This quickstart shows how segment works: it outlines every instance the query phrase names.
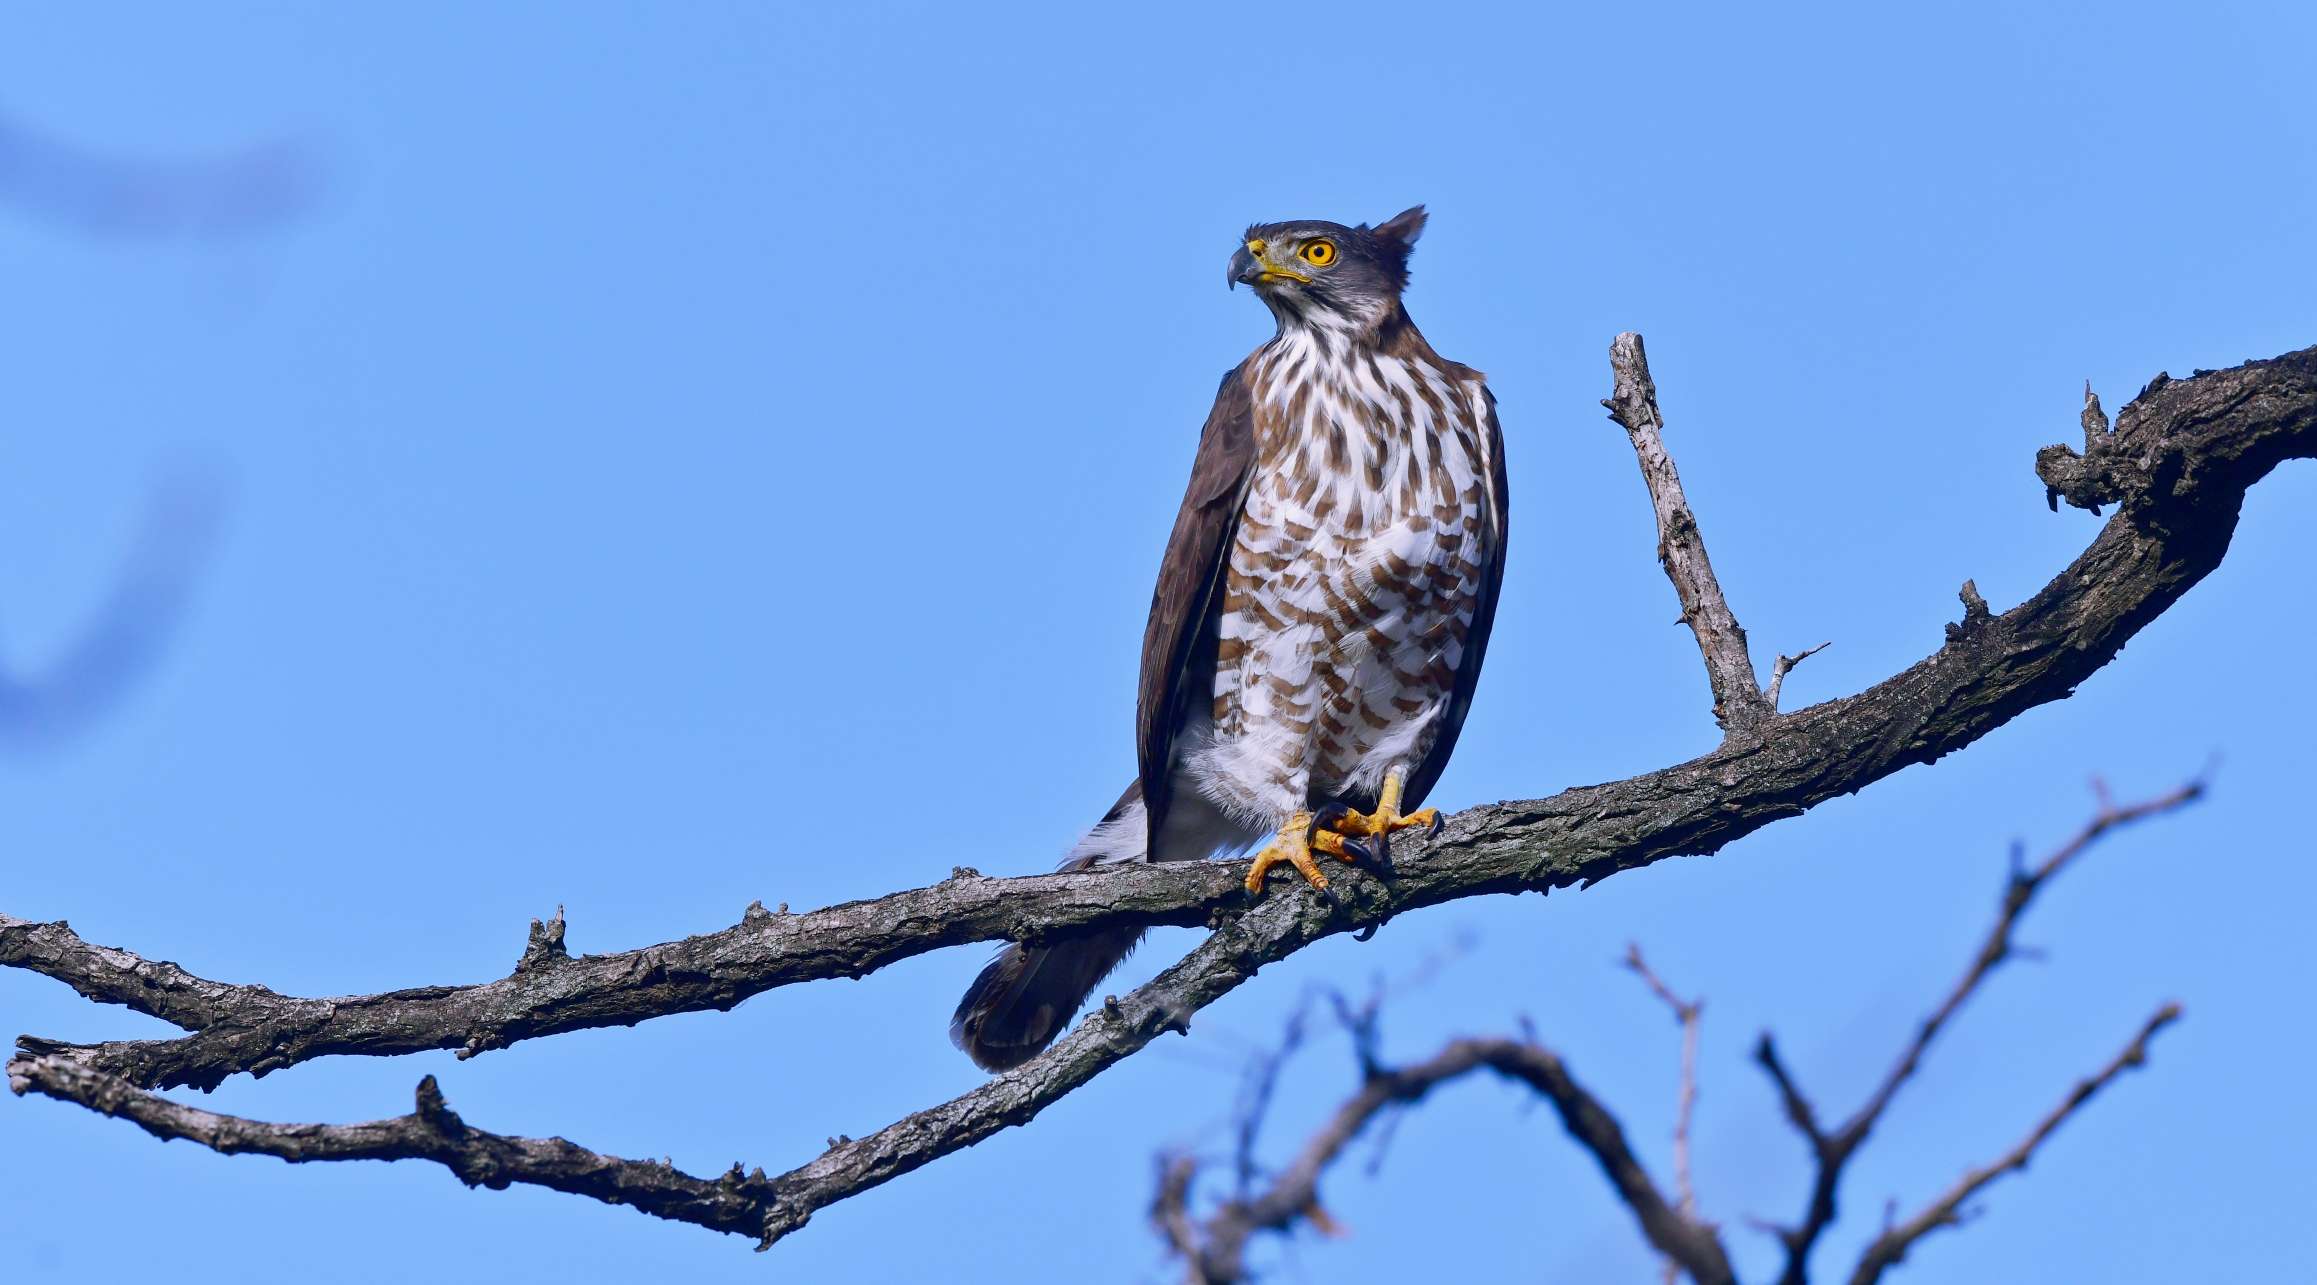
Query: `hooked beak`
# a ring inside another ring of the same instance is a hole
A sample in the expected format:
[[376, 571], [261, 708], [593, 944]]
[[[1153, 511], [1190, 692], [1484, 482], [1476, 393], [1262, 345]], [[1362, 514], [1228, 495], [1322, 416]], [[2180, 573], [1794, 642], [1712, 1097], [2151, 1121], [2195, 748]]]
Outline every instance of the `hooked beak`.
[[1233, 289], [1241, 283], [1259, 286], [1282, 280], [1290, 280], [1305, 284], [1310, 284], [1310, 277], [1296, 270], [1280, 266], [1269, 257], [1267, 244], [1260, 240], [1250, 240], [1233, 254], [1227, 270], [1227, 285]]

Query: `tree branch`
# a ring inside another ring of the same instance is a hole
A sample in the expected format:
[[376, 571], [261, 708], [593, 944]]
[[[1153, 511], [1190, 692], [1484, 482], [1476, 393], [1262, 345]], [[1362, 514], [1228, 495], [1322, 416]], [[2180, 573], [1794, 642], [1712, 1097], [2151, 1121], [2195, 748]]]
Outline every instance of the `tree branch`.
[[1610, 350], [1614, 379], [1612, 396], [1602, 402], [1630, 439], [1651, 499], [1659, 532], [1659, 561], [1675, 587], [1682, 610], [1681, 622], [1690, 625], [1708, 673], [1717, 721], [1728, 735], [1749, 734], [1776, 715], [1775, 702], [1759, 690], [1745, 632], [1726, 601], [1707, 554], [1696, 517], [1689, 506], [1677, 470], [1661, 439], [1663, 425], [1641, 335], [1626, 331], [1617, 335]]
[[2166, 1002], [2144, 1024], [2132, 1041], [2098, 1073], [2080, 1083], [2017, 1144], [1994, 1163], [1969, 1171], [1955, 1185], [1913, 1218], [1887, 1229], [1870, 1244], [1850, 1279], [1853, 1285], [1873, 1285], [1889, 1267], [1900, 1263], [1917, 1240], [1939, 1228], [1959, 1225], [1968, 1217], [1962, 1206], [1967, 1199], [2005, 1173], [2025, 1170], [2035, 1150], [2071, 1115], [2122, 1074], [2145, 1064], [2150, 1038], [2183, 1014], [2178, 1004]]
[[1667, 1202], [1631, 1150], [1615, 1117], [1571, 1075], [1559, 1054], [1532, 1042], [1468, 1038], [1451, 1041], [1430, 1059], [1412, 1066], [1371, 1070], [1363, 1084], [1304, 1145], [1293, 1162], [1258, 1196], [1228, 1200], [1203, 1223], [1188, 1216], [1188, 1205], [1195, 1164], [1181, 1157], [1164, 1166], [1153, 1218], [1173, 1245], [1186, 1256], [1194, 1285], [1221, 1285], [1246, 1279], [1245, 1248], [1258, 1232], [1285, 1232], [1302, 1220], [1332, 1228], [1318, 1197], [1320, 1177], [1377, 1116], [1391, 1107], [1412, 1105], [1443, 1084], [1482, 1068], [1529, 1087], [1552, 1104], [1566, 1129], [1594, 1158], [1653, 1246], [1704, 1285], [1722, 1285], [1735, 1279], [1728, 1258], [1714, 1231]]
[[2118, 807], [2098, 785], [2099, 810], [2089, 822], [2032, 870], [2015, 868], [2009, 876], [1994, 925], [1949, 993], [1922, 1023], [1865, 1103], [1831, 1134], [1822, 1131], [1809, 1104], [1778, 1059], [1769, 1033], [1763, 1033], [1755, 1057], [1774, 1081], [1787, 1114], [1810, 1147], [1816, 1170], [1802, 1221], [1792, 1228], [1771, 1228], [1786, 1247], [1787, 1259], [1781, 1278], [1783, 1285], [1805, 1285], [1809, 1258], [1822, 1233], [1837, 1217], [1837, 1193], [1845, 1169], [1901, 1088], [1917, 1071], [1934, 1040], [1988, 976], [2014, 954], [2013, 931], [2026, 910], [2045, 885], [2103, 836], [2123, 826], [2182, 808], [2202, 797], [2208, 784], [2200, 777], [2157, 797]]
[[[1630, 943], [1623, 962], [1673, 1014], [1682, 1031], [1682, 1041], [1676, 1115], [1672, 1138], [1677, 1210], [1685, 1217], [1697, 1220], [1698, 1209], [1693, 1180], [1691, 1133], [1698, 1088], [1698, 1060], [1703, 1000], [1682, 1000], [1648, 965], [1638, 943]], [[1670, 1285], [1679, 1264], [1669, 1258], [1667, 1265], [1667, 1280]]]
[[74, 1046], [26, 1037], [16, 1063], [57, 1056], [140, 1085], [205, 1085], [330, 1054], [489, 1049], [536, 1036], [730, 1005], [779, 984], [865, 972], [938, 947], [1003, 937], [1033, 940], [1128, 924], [1215, 924], [1212, 935], [1147, 986], [1093, 1014], [1040, 1057], [952, 1101], [911, 1116], [782, 1176], [767, 1239], [802, 1225], [809, 1213], [1021, 1122], [1278, 960], [1320, 939], [1465, 896], [1570, 888], [1676, 855], [1707, 854], [1770, 823], [1968, 745], [2033, 706], [2063, 698], [2214, 567], [2225, 554], [2245, 491], [2282, 460], [2317, 454], [2317, 348], [2180, 382], [2158, 377], [2083, 454], [2058, 446], [2038, 454], [2038, 472], [2054, 495], [2122, 503], [2083, 555], [2028, 601], [2003, 614], [1970, 613], [1932, 656], [1864, 693], [1772, 718], [1699, 759], [1621, 782], [1470, 809], [1449, 819], [1441, 837], [1411, 848], [1389, 884], [1355, 868], [1340, 876], [1335, 903], [1287, 889], [1250, 902], [1220, 864], [1167, 862], [1001, 881], [962, 874], [939, 885], [799, 916], [753, 915], [724, 932], [611, 956], [571, 958], [544, 949], [502, 982], [323, 1000], [288, 999], [259, 987], [224, 988], [84, 944], [57, 925], [0, 922], [0, 961], [62, 977], [92, 997], [142, 1008], [196, 1029], [183, 1039]]
[[423, 1159], [444, 1165], [467, 1185], [503, 1189], [515, 1183], [541, 1186], [728, 1233], [758, 1235], [773, 1194], [761, 1170], [745, 1175], [738, 1164], [718, 1180], [696, 1178], [661, 1162], [627, 1160], [595, 1153], [564, 1140], [509, 1137], [474, 1129], [447, 1108], [432, 1074], [420, 1080], [413, 1114], [353, 1125], [275, 1124], [221, 1114], [172, 1102], [62, 1056], [18, 1057], [7, 1066], [11, 1089], [19, 1095], [34, 1092], [132, 1121], [158, 1139], [186, 1139], [226, 1154], [263, 1154], [291, 1162]]
[[827, 978], [864, 976], [891, 963], [946, 946], [1000, 938], [1023, 940], [1121, 923], [1199, 925], [1221, 907], [1246, 901], [1238, 877], [1218, 863], [1195, 863], [1188, 876], [1124, 889], [1103, 870], [996, 879], [963, 869], [941, 884], [797, 915], [753, 905], [739, 923], [722, 931], [610, 955], [570, 957], [563, 949], [563, 918], [535, 922], [523, 957], [507, 978], [481, 985], [424, 987], [370, 995], [307, 999], [200, 978], [175, 965], [84, 942], [64, 922], [36, 923], [0, 914], [0, 963], [57, 978], [92, 1000], [125, 1006], [199, 1033], [182, 1039], [127, 1041], [85, 1046], [40, 1042], [145, 1088], [213, 1087], [237, 1072], [260, 1075], [324, 1055], [382, 1056], [456, 1048], [461, 1059], [527, 1039], [704, 1010], [728, 1011], [744, 999], [777, 987]]
[[1778, 712], [1783, 683], [1788, 674], [1802, 662], [1831, 646], [1831, 640], [1792, 654], [1779, 654], [1774, 664], [1772, 676], [1763, 693], [1764, 701], [1773, 713]]

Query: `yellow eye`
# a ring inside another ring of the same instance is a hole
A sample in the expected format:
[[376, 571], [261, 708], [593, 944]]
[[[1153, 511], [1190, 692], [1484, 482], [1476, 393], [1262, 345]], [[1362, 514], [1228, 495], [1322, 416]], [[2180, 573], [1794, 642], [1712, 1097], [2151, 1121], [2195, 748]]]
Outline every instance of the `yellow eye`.
[[1336, 248], [1330, 240], [1320, 239], [1305, 244], [1299, 251], [1300, 256], [1308, 262], [1316, 266], [1326, 267], [1336, 259]]

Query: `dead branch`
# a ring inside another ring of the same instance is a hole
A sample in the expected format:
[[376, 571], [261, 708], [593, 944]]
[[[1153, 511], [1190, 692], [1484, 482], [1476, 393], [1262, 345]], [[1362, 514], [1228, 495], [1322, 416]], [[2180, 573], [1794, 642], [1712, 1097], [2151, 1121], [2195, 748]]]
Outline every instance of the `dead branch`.
[[[2208, 784], [2200, 777], [2160, 796], [2118, 807], [2100, 786], [2098, 811], [2088, 823], [2032, 870], [2014, 869], [2007, 880], [1995, 923], [1956, 983], [1929, 1016], [1925, 1018], [1865, 1103], [1831, 1134], [1822, 1130], [1808, 1101], [1777, 1056], [1771, 1035], [1765, 1031], [1757, 1047], [1756, 1060], [1772, 1078], [1786, 1113], [1811, 1151], [1815, 1172], [1802, 1219], [1791, 1227], [1769, 1226], [1788, 1253], [1781, 1281], [1789, 1285], [1802, 1285], [1807, 1279], [1809, 1258], [1820, 1237], [1837, 1216], [1837, 1193], [1846, 1167], [1882, 1117], [1900, 1088], [1915, 1074], [1936, 1037], [1995, 969], [2014, 955], [2013, 933], [2024, 912], [2043, 888], [2103, 836], [2135, 822], [2174, 811], [2201, 798]], [[2178, 1016], [2178, 1008], [2168, 1005], [2166, 1021]]]
[[1246, 1279], [1245, 1248], [1258, 1232], [1286, 1232], [1302, 1222], [1332, 1232], [1318, 1189], [1322, 1175], [1373, 1120], [1389, 1108], [1412, 1106], [1441, 1085], [1483, 1068], [1531, 1088], [1552, 1104], [1569, 1134], [1593, 1156], [1652, 1244], [1699, 1281], [1710, 1284], [1734, 1281], [1733, 1270], [1715, 1232], [1667, 1202], [1628, 1145], [1614, 1115], [1568, 1071], [1565, 1060], [1548, 1048], [1526, 1041], [1469, 1038], [1452, 1041], [1427, 1061], [1404, 1067], [1370, 1069], [1361, 1086], [1302, 1147], [1294, 1160], [1263, 1193], [1228, 1200], [1203, 1221], [1188, 1213], [1196, 1165], [1186, 1157], [1165, 1163], [1153, 1218], [1175, 1250], [1185, 1258], [1193, 1285], [1221, 1285]]
[[1802, 662], [1831, 646], [1831, 640], [1792, 654], [1779, 654], [1774, 664], [1772, 676], [1763, 693], [1764, 700], [1770, 710], [1775, 713], [1779, 708], [1783, 683], [1788, 674]]
[[771, 986], [864, 972], [942, 946], [1007, 937], [1027, 940], [1124, 924], [1211, 923], [1215, 932], [1151, 983], [1093, 1013], [1039, 1058], [952, 1101], [915, 1114], [780, 1176], [762, 1234], [767, 1243], [803, 1224], [812, 1212], [1020, 1123], [1277, 961], [1317, 940], [1460, 897], [1580, 886], [1675, 855], [1709, 854], [1763, 826], [1970, 744], [2029, 708], [2066, 696], [2223, 559], [2246, 490], [2284, 459], [2317, 455], [2317, 348], [2178, 382], [2159, 376], [2084, 453], [2056, 446], [2038, 454], [2038, 472], [2053, 495], [2122, 505], [2082, 555], [2034, 597], [2003, 614], [1972, 610], [1928, 659], [1859, 695], [1756, 721], [1756, 731], [1696, 760], [1616, 783], [1470, 809], [1450, 819], [1442, 836], [1412, 849], [1391, 882], [1347, 870], [1332, 901], [1282, 889], [1250, 903], [1225, 869], [1204, 863], [1117, 866], [1080, 874], [991, 881], [967, 873], [938, 885], [801, 916], [755, 914], [726, 932], [613, 956], [573, 958], [540, 945], [502, 982], [323, 1000], [286, 998], [258, 986], [227, 987], [82, 942], [60, 926], [0, 920], [0, 962], [60, 977], [93, 998], [136, 1006], [194, 1031], [181, 1039], [76, 1046], [25, 1036], [16, 1063], [57, 1057], [137, 1087], [208, 1084], [321, 1056], [500, 1047], [524, 1038], [729, 1005]]
[[2126, 1071], [2145, 1065], [2149, 1041], [2157, 1032], [2181, 1016], [2180, 1006], [2167, 1002], [2152, 1015], [2126, 1047], [2100, 1071], [2082, 1081], [2017, 1144], [1996, 1162], [1972, 1170], [1912, 1219], [1886, 1229], [1869, 1246], [1851, 1277], [1852, 1285], [1873, 1285], [1888, 1268], [1902, 1261], [1916, 1242], [1937, 1228], [1959, 1226], [1965, 1219], [1964, 1202], [2005, 1173], [2025, 1171], [2034, 1152], [2065, 1120]]
[[[1671, 1009], [1682, 1032], [1679, 1083], [1672, 1140], [1678, 1212], [1694, 1220], [1699, 1216], [1694, 1186], [1691, 1134], [1698, 1089], [1698, 1057], [1702, 1020], [1703, 1000], [1682, 1000], [1647, 963], [1638, 943], [1630, 943], [1623, 965], [1636, 974], [1657, 998]], [[1671, 1285], [1679, 1265], [1670, 1258], [1666, 1265], [1666, 1280]]]
[[1715, 719], [1729, 735], [1749, 733], [1777, 714], [1775, 706], [1758, 687], [1745, 632], [1729, 607], [1706, 552], [1698, 522], [1688, 503], [1677, 470], [1661, 439], [1663, 425], [1641, 335], [1627, 331], [1615, 337], [1611, 350], [1614, 384], [1612, 396], [1602, 402], [1630, 439], [1655, 511], [1661, 564], [1674, 586], [1682, 609], [1681, 622], [1690, 625], [1708, 673]]
[[8, 1067], [10, 1087], [18, 1094], [37, 1093], [131, 1121], [160, 1140], [187, 1139], [226, 1154], [262, 1154], [291, 1162], [422, 1159], [442, 1164], [468, 1185], [501, 1190], [515, 1183], [541, 1186], [732, 1234], [758, 1235], [773, 1194], [761, 1170], [745, 1175], [738, 1164], [717, 1180], [696, 1178], [665, 1162], [627, 1160], [598, 1154], [564, 1140], [509, 1137], [474, 1129], [448, 1109], [432, 1074], [419, 1082], [413, 1113], [391, 1119], [348, 1125], [266, 1123], [181, 1105], [60, 1056], [17, 1057]]
[[[1731, 1269], [1714, 1224], [1699, 1216], [1692, 1183], [1689, 1137], [1697, 1083], [1697, 1041], [1703, 1001], [1682, 998], [1650, 967], [1636, 944], [1622, 961], [1673, 1013], [1683, 1032], [1681, 1083], [1674, 1134], [1676, 1200], [1669, 1206], [1625, 1143], [1621, 1126], [1610, 1109], [1570, 1077], [1564, 1062], [1530, 1034], [1524, 1040], [1455, 1039], [1430, 1061], [1394, 1070], [1376, 1065], [1371, 1047], [1379, 1015], [1374, 1001], [1356, 1013], [1341, 1005], [1363, 1068], [1362, 1086], [1304, 1143], [1295, 1160], [1264, 1193], [1250, 1196], [1243, 1176], [1254, 1167], [1242, 1140], [1239, 1192], [1202, 1219], [1191, 1212], [1198, 1164], [1186, 1155], [1163, 1159], [1151, 1218], [1173, 1253], [1187, 1262], [1190, 1285], [1215, 1285], [1247, 1279], [1246, 1248], [1258, 1234], [1288, 1234], [1304, 1223], [1331, 1235], [1334, 1227], [1319, 1199], [1319, 1179], [1369, 1123], [1390, 1108], [1412, 1106], [1440, 1084], [1482, 1067], [1529, 1085], [1554, 1103], [1571, 1135], [1592, 1154], [1665, 1262], [1666, 1280], [1729, 1281]], [[1937, 1009], [1863, 1108], [1829, 1136], [1764, 1035], [1755, 1055], [1779, 1089], [1782, 1110], [1811, 1144], [1819, 1164], [1804, 1225], [1791, 1229], [1749, 1219], [1784, 1242], [1790, 1252], [1781, 1280], [1807, 1283], [1809, 1252], [1834, 1215], [1834, 1195], [1844, 1167], [1926, 1052], [1931, 1038], [2010, 949], [2011, 931], [2036, 892], [2107, 832], [2184, 806], [2202, 795], [2201, 779], [2143, 802], [2119, 806], [2100, 788], [2098, 814], [2034, 870], [2014, 870], [1993, 929], [1958, 986]], [[2081, 1083], [2017, 1145], [1992, 1164], [1974, 1169], [1911, 1220], [1892, 1223], [1870, 1244], [1852, 1278], [1853, 1285], [1871, 1285], [1929, 1231], [1961, 1223], [1963, 1202], [2003, 1174], [2024, 1169], [2035, 1149], [2068, 1117], [2125, 1070], [2142, 1064], [2153, 1033], [2182, 1015], [2178, 1004], [2166, 1003], [2106, 1068]], [[1304, 1041], [1300, 1009], [1279, 1052], [1257, 1063], [1266, 1086], [1276, 1081], [1282, 1062]]]

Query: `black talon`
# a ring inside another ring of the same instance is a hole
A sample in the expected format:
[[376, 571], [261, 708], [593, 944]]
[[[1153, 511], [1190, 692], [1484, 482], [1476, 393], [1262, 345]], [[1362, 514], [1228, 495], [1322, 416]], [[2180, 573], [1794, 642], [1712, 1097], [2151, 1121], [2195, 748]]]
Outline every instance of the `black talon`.
[[1334, 823], [1351, 814], [1351, 809], [1340, 800], [1326, 804], [1314, 813], [1307, 831], [1307, 843], [1314, 839], [1321, 830], [1333, 828]]
[[1440, 835], [1444, 827], [1444, 817], [1436, 812], [1428, 831], [1427, 838], [1435, 838]]

